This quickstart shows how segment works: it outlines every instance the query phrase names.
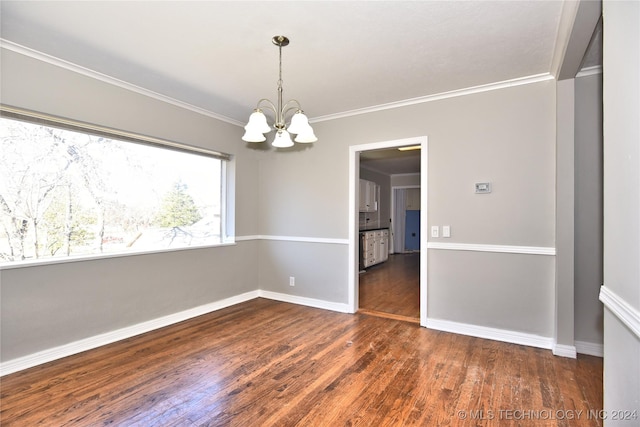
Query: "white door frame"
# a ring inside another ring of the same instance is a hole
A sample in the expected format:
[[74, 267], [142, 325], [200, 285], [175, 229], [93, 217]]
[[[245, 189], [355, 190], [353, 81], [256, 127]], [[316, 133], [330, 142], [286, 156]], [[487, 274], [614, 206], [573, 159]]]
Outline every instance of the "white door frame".
[[420, 325], [426, 327], [427, 313], [427, 230], [428, 216], [427, 204], [428, 150], [428, 140], [427, 136], [418, 137], [357, 145], [349, 147], [349, 209], [348, 278], [348, 306], [351, 313], [357, 312], [359, 305], [358, 294], [359, 272], [358, 265], [359, 245], [358, 247], [359, 201], [360, 152], [364, 151], [414, 145], [421, 145], [421, 209], [422, 215], [420, 229], [421, 236], [420, 245]]

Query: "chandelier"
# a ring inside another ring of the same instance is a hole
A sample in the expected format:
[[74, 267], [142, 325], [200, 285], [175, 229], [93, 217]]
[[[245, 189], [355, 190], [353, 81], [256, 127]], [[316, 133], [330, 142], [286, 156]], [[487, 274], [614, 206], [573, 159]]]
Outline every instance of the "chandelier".
[[[277, 132], [271, 146], [279, 148], [286, 148], [294, 145], [290, 134], [296, 135], [294, 141], [300, 143], [311, 143], [318, 140], [308, 122], [308, 119], [302, 110], [299, 102], [294, 99], [290, 100], [283, 104], [282, 97], [283, 93], [282, 82], [282, 47], [289, 45], [289, 39], [284, 36], [274, 36], [271, 41], [279, 48], [279, 78], [277, 84], [277, 105], [265, 98], [260, 100], [250, 117], [248, 123], [244, 128], [246, 132], [241, 139], [247, 142], [262, 142], [266, 140], [265, 134], [271, 132], [272, 128], [268, 125], [266, 116], [263, 112], [263, 108], [271, 110], [274, 114], [274, 120], [273, 129]], [[287, 126], [286, 121], [289, 114], [291, 123]]]

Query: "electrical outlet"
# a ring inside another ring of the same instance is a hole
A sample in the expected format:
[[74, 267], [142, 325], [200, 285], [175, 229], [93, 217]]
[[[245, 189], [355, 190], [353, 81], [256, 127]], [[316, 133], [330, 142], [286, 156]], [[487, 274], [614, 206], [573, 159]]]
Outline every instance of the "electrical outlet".
[[289, 278], [289, 286], [295, 286], [295, 277], [291, 276]]
[[450, 238], [451, 237], [451, 233], [450, 226], [448, 225], [446, 225], [442, 227], [442, 237], [446, 238]]

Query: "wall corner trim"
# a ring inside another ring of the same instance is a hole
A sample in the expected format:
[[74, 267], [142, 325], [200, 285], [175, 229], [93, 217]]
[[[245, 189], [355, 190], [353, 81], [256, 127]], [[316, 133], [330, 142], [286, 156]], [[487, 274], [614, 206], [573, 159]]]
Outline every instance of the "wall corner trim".
[[605, 285], [601, 286], [599, 298], [606, 308], [613, 314], [634, 333], [636, 337], [640, 339], [640, 310], [633, 307], [622, 298]]

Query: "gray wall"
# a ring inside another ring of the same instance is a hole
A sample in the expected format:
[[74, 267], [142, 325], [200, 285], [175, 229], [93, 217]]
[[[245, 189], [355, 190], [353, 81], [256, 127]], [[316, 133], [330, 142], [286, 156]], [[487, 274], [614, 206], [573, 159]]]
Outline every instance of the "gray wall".
[[603, 281], [603, 217], [602, 213], [603, 197], [602, 190], [603, 140], [602, 117], [602, 74], [575, 78], [575, 219], [574, 261], [575, 335], [576, 341], [603, 345], [603, 307], [597, 297]]
[[[640, 2], [605, 1], [603, 5], [604, 49], [603, 67], [604, 161], [604, 284], [603, 295], [616, 295], [619, 304], [606, 306], [604, 320], [604, 409], [609, 412], [621, 410], [638, 410], [640, 405], [640, 302], [640, 177], [640, 57]], [[637, 424], [637, 420], [631, 421], [610, 419], [605, 424], [609, 426]], [[635, 324], [624, 320], [635, 318]]]
[[571, 354], [575, 343], [574, 334], [574, 227], [575, 210], [574, 201], [575, 187], [574, 183], [575, 169], [575, 96], [574, 79], [558, 81], [556, 95], [556, 176], [557, 183], [555, 191], [556, 207], [556, 237], [555, 241], [556, 253], [555, 298], [556, 309], [554, 314], [556, 327], [554, 338], [556, 353], [563, 349], [569, 351], [566, 346], [571, 346]]
[[[116, 258], [0, 270], [0, 294], [2, 348], [0, 358], [3, 362], [23, 356], [230, 297], [258, 288], [258, 241], [249, 241], [230, 246]], [[258, 157], [240, 142], [241, 128], [68, 71], [3, 49], [1, 91], [3, 103], [24, 108], [226, 152], [234, 155], [236, 164], [236, 230], [238, 235], [258, 235], [257, 208]]]
[[[260, 231], [264, 235], [332, 238], [346, 238], [348, 229], [348, 154], [350, 146], [427, 135], [429, 139], [428, 183], [429, 225], [451, 225], [453, 237], [442, 242], [553, 247], [555, 236], [555, 81], [536, 83], [313, 124], [319, 139], [311, 149], [284, 153], [268, 153], [269, 161], [262, 162], [260, 170]], [[472, 253], [429, 250], [429, 317], [490, 327], [497, 327], [549, 337], [553, 335], [554, 256]], [[346, 303], [345, 295], [339, 290], [347, 288], [348, 265], [323, 263], [321, 256], [328, 250], [343, 254], [344, 248], [337, 245], [328, 248], [319, 243], [308, 247], [308, 268], [301, 272], [303, 281], [316, 285], [307, 291], [317, 298]], [[260, 260], [269, 259], [279, 265], [285, 265], [298, 251], [298, 242], [280, 242], [277, 248], [270, 245], [260, 245]], [[261, 289], [286, 292], [281, 283], [290, 272], [280, 271], [277, 275], [261, 269]], [[474, 182], [493, 182], [493, 194], [474, 195]], [[334, 270], [336, 281], [318, 282], [315, 277], [327, 268]], [[482, 308], [463, 312], [460, 307], [475, 307], [478, 301], [488, 302], [491, 310]], [[473, 266], [474, 275], [460, 276], [459, 270], [466, 265]], [[527, 271], [525, 279], [515, 274], [514, 265], [522, 266]], [[459, 293], [452, 295], [448, 290], [453, 284]]]
[[418, 172], [418, 174], [400, 174], [391, 176], [391, 187], [398, 186], [396, 187], [409, 186], [420, 186], [420, 180], [421, 176]]

